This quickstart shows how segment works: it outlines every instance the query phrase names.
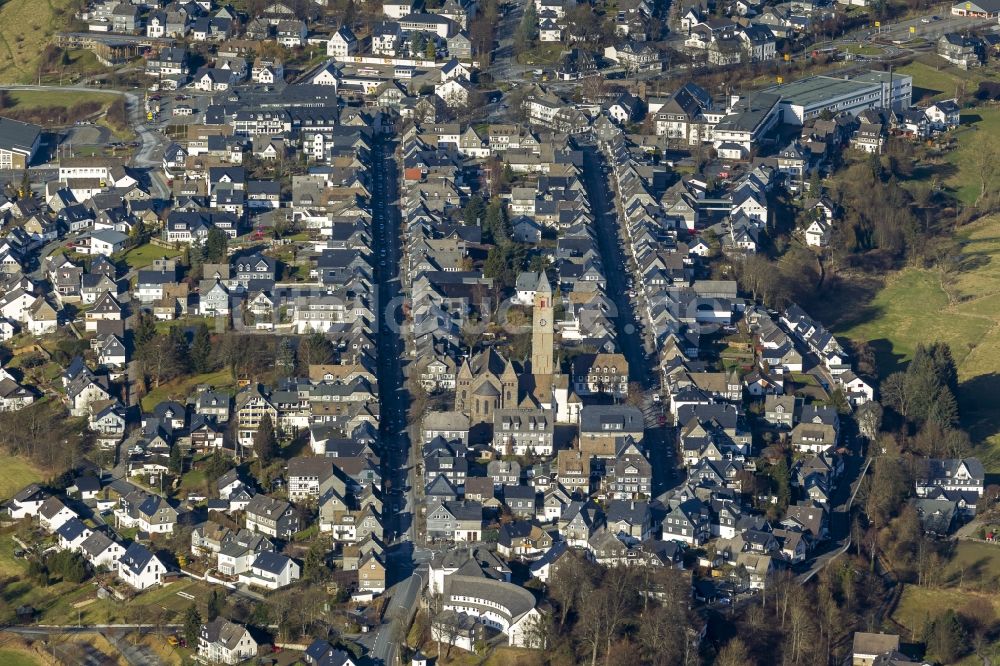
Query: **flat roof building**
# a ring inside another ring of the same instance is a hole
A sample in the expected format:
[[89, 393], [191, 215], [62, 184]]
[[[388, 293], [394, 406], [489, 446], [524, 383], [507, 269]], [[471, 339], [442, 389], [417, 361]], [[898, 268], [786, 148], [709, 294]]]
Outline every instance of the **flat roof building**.
[[42, 131], [42, 127], [36, 125], [6, 118], [0, 117], [0, 169], [23, 169], [28, 167], [38, 148]]
[[845, 112], [856, 115], [868, 108], [879, 107], [890, 107], [897, 110], [909, 108], [912, 97], [912, 76], [886, 73], [872, 71], [850, 79], [822, 76], [810, 77], [769, 88], [765, 92], [781, 95], [780, 110], [782, 123], [802, 126], [805, 121], [819, 117], [825, 110], [834, 114]]

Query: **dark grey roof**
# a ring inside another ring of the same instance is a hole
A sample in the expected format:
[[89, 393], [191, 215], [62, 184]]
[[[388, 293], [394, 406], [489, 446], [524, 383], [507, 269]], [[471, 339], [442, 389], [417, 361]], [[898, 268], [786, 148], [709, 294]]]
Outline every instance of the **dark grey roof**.
[[0, 149], [12, 150], [17, 152], [30, 153], [42, 130], [40, 126], [6, 118], [0, 117]]
[[291, 560], [287, 556], [269, 551], [262, 551], [254, 561], [253, 566], [262, 570], [276, 575], [281, 573], [288, 565]]
[[89, 529], [79, 518], [72, 518], [65, 523], [57, 530], [57, 534], [64, 539], [68, 541], [73, 541]]
[[121, 557], [122, 564], [138, 575], [154, 557], [154, 554], [141, 544], [137, 542], [133, 542]]

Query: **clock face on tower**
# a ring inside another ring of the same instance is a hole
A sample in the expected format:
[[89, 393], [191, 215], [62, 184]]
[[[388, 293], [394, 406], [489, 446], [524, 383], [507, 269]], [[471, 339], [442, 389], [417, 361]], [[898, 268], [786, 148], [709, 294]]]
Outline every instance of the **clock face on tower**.
[[539, 323], [541, 326], [545, 326], [547, 322], [544, 318], [540, 320]]

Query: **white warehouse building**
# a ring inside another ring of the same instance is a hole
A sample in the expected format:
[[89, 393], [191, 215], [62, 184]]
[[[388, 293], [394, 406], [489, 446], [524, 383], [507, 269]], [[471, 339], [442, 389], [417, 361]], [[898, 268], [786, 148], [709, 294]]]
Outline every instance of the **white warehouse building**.
[[805, 121], [813, 119], [828, 111], [835, 114], [845, 112], [856, 115], [867, 109], [877, 107], [890, 107], [895, 110], [910, 108], [912, 97], [912, 76], [873, 71], [850, 79], [821, 76], [811, 77], [770, 88], [765, 91], [782, 96], [779, 108], [783, 124], [802, 126]]

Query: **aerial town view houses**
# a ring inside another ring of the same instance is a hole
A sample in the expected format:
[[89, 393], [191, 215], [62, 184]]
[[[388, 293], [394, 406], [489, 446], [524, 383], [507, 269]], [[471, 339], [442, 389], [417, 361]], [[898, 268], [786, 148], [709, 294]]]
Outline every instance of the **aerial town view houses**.
[[0, 17], [0, 665], [84, 664], [473, 665], [988, 665], [1000, 658], [1000, 311], [1000, 1], [875, 0], [240, 0], [217, 2], [6, 0]]

